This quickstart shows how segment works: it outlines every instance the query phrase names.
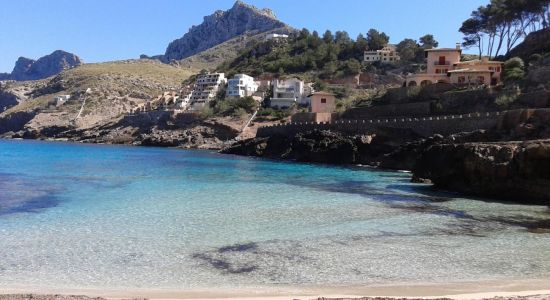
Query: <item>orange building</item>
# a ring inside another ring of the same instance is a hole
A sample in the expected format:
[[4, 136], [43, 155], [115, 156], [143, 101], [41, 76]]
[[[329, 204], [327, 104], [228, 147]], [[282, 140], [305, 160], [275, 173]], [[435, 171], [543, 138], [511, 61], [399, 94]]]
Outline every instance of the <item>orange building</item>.
[[315, 113], [331, 113], [335, 111], [336, 105], [335, 95], [331, 93], [325, 92], [316, 92], [310, 95], [310, 112]]
[[425, 50], [427, 62], [426, 72], [408, 75], [404, 85], [409, 86], [422, 86], [434, 83], [449, 83], [458, 85], [481, 84], [486, 84], [495, 85], [500, 82], [502, 69], [502, 62], [496, 61], [491, 61], [486, 58], [480, 60], [460, 61], [462, 52], [459, 43], [455, 48], [437, 48]]

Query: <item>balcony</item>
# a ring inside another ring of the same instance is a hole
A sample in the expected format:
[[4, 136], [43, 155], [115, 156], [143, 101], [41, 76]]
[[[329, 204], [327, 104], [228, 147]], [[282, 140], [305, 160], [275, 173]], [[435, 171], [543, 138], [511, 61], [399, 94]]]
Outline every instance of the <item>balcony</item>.
[[451, 64], [451, 62], [449, 61], [445, 61], [444, 63], [437, 61], [435, 61], [434, 64], [436, 66], [450, 66]]

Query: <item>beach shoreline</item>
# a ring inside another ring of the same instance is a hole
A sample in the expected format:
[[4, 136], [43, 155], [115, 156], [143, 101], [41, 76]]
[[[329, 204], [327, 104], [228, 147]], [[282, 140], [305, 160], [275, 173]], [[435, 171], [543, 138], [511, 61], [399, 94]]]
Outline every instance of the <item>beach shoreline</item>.
[[210, 300], [219, 299], [275, 300], [287, 299], [348, 298], [379, 297], [387, 299], [393, 298], [430, 299], [448, 298], [453, 299], [488, 299], [498, 297], [510, 298], [521, 297], [520, 299], [550, 299], [550, 278], [546, 279], [536, 279], [479, 281], [448, 283], [433, 283], [400, 285], [338, 286], [275, 286], [236, 288], [168, 289], [142, 288], [66, 288], [19, 286], [6, 287], [0, 286], [0, 300], [16, 299], [4, 297], [8, 295], [18, 295], [22, 300], [24, 295], [85, 295], [89, 297], [99, 297], [109, 299], [144, 298], [153, 299], [206, 299]]

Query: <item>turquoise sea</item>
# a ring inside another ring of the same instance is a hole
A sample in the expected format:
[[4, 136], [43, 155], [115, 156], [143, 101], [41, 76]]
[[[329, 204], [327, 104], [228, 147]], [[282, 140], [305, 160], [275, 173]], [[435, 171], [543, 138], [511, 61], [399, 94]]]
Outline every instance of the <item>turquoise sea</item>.
[[284, 162], [225, 155], [204, 151], [28, 141], [0, 141], [0, 287], [21, 286], [71, 288], [152, 288], [185, 289], [287, 285], [346, 285], [542, 278], [550, 278], [550, 233], [535, 228], [549, 226], [550, 211], [547, 207], [509, 204], [462, 198], [454, 194], [438, 192], [427, 186], [409, 183], [410, 174], [380, 171], [362, 167], [342, 167]]

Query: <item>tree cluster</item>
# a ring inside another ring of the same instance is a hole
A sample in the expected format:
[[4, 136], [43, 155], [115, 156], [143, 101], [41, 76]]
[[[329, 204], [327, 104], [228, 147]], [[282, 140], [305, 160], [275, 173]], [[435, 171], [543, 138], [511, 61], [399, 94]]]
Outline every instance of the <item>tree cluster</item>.
[[491, 0], [489, 4], [480, 7], [471, 13], [471, 17], [464, 21], [459, 31], [464, 34], [463, 47], [477, 47], [480, 58], [484, 54], [490, 57], [495, 57], [501, 54], [506, 54], [524, 37], [530, 32], [549, 27], [550, 5], [550, 0]]
[[317, 72], [321, 78], [329, 78], [359, 74], [363, 69], [362, 62], [365, 49], [380, 49], [388, 43], [390, 37], [371, 28], [366, 36], [360, 33], [354, 41], [346, 31], [337, 31], [333, 34], [329, 29], [321, 36], [318, 32], [302, 29], [301, 31], [291, 34], [287, 42], [268, 41], [259, 43], [244, 52], [231, 62], [222, 65], [221, 69], [227, 72], [235, 72], [252, 74], [254, 76], [267, 72], [281, 75], [294, 73]]
[[407, 38], [400, 42], [396, 46], [396, 50], [400, 56], [401, 60], [407, 62], [413, 62], [422, 63], [424, 60], [424, 50], [438, 47], [439, 43], [435, 39], [432, 34], [427, 34], [421, 37], [420, 37], [418, 41], [410, 38]]

